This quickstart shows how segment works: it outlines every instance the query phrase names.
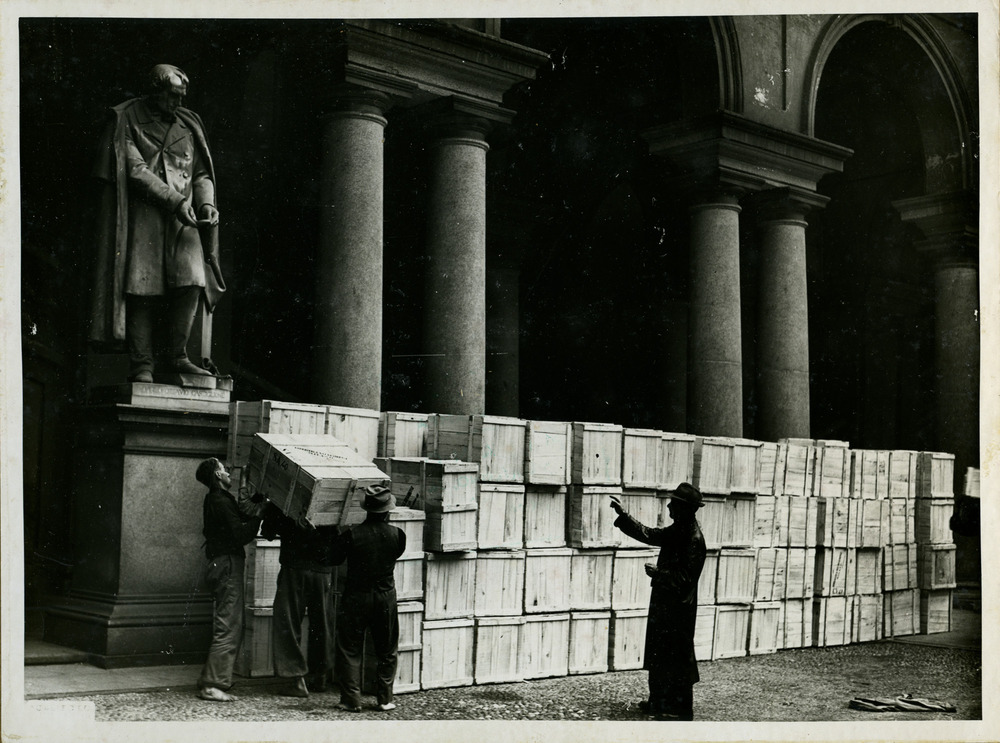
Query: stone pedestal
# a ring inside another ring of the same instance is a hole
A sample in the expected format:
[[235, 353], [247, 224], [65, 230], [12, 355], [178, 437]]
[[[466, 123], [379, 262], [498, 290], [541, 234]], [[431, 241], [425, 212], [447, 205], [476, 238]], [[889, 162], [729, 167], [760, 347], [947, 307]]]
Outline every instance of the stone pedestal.
[[204, 587], [205, 566], [202, 507], [205, 489], [193, 476], [200, 461], [211, 456], [225, 458], [229, 412], [229, 392], [225, 390], [188, 389], [154, 384], [134, 384], [96, 390], [81, 412], [74, 450], [65, 454], [73, 469], [74, 561], [70, 595], [53, 602], [46, 615], [45, 640], [87, 651], [94, 663], [104, 667], [203, 662], [211, 637], [212, 601]]

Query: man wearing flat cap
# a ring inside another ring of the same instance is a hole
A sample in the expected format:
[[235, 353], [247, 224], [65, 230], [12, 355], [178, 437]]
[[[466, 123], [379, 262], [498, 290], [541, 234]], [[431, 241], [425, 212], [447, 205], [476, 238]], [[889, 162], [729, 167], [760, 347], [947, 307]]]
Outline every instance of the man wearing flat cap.
[[337, 566], [347, 559], [347, 572], [337, 624], [335, 668], [341, 691], [340, 708], [348, 711], [360, 712], [360, 678], [365, 632], [370, 631], [376, 659], [376, 687], [377, 709], [387, 711], [394, 709], [393, 686], [397, 668], [399, 631], [394, 573], [395, 564], [406, 548], [405, 532], [388, 522], [390, 513], [395, 506], [395, 500], [389, 488], [382, 485], [370, 485], [364, 491], [362, 506], [367, 512], [366, 520], [361, 524], [348, 528], [337, 537], [332, 548], [332, 563]]
[[700, 490], [688, 483], [682, 483], [669, 493], [668, 511], [673, 523], [663, 528], [645, 526], [625, 512], [619, 500], [613, 495], [610, 506], [619, 514], [614, 525], [629, 536], [644, 543], [661, 547], [656, 564], [646, 562], [645, 569], [652, 586], [645, 641], [644, 667], [648, 672], [649, 698], [639, 703], [640, 708], [657, 720], [693, 720], [693, 684], [700, 681], [694, 649], [694, 639], [697, 605], [698, 582], [706, 556], [706, 544], [696, 517], [696, 510], [703, 504]]

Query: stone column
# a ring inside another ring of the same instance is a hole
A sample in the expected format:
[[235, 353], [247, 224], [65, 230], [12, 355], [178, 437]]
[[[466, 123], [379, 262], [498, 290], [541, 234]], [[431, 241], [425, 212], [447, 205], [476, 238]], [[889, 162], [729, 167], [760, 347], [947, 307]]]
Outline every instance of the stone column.
[[[810, 404], [808, 306], [806, 262], [806, 213], [811, 205], [780, 190], [763, 194], [759, 204], [758, 221], [760, 256], [758, 280], [757, 353], [757, 394], [759, 405], [757, 437], [766, 441], [775, 441], [781, 438], [810, 438]], [[813, 195], [814, 205], [824, 200], [821, 196]]]
[[486, 411], [492, 415], [517, 417], [519, 413], [519, 270], [514, 267], [494, 267], [487, 271], [487, 343], [488, 359], [486, 385]]
[[427, 410], [436, 413], [483, 414], [485, 410], [486, 346], [485, 331], [486, 299], [486, 154], [489, 148], [484, 137], [491, 126], [486, 120], [454, 111], [437, 114], [431, 124], [429, 199], [427, 217], [427, 265], [423, 340], [427, 361]]
[[702, 435], [743, 437], [742, 357], [740, 303], [739, 218], [740, 208], [734, 195], [716, 194], [692, 207], [689, 369], [689, 423], [691, 432]]
[[380, 410], [382, 353], [383, 134], [387, 122], [383, 115], [390, 101], [387, 94], [345, 85], [335, 92], [323, 135], [320, 200], [320, 236], [316, 272], [315, 327], [312, 375], [316, 402]]

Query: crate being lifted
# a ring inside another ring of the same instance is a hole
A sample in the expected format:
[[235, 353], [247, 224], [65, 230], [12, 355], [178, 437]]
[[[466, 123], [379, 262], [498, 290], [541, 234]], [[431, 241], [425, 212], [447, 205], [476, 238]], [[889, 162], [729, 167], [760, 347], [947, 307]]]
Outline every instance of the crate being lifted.
[[366, 514], [361, 505], [365, 488], [371, 485], [388, 483], [388, 475], [345, 443], [332, 436], [320, 434], [255, 434], [246, 470], [247, 481], [254, 491], [265, 493], [271, 502], [290, 518], [305, 516], [315, 525], [354, 525], [365, 520]]

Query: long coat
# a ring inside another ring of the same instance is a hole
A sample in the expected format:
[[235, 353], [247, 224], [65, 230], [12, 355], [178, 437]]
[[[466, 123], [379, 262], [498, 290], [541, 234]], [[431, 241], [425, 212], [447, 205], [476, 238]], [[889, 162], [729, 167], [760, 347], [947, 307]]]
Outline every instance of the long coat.
[[214, 170], [202, 120], [189, 109], [178, 108], [174, 123], [163, 121], [155, 108], [142, 97], [125, 102], [113, 108], [94, 173], [103, 185], [98, 210], [94, 285], [91, 310], [91, 339], [95, 341], [121, 341], [125, 335], [125, 294], [162, 295], [170, 287], [191, 286], [203, 287], [208, 307], [213, 309], [224, 288], [215, 272], [206, 270], [206, 253], [218, 264], [217, 226], [195, 229], [182, 226], [174, 213], [179, 204], [189, 200], [196, 211], [204, 204], [216, 204]]
[[651, 578], [651, 594], [645, 641], [644, 669], [669, 669], [678, 683], [695, 683], [700, 680], [694, 649], [694, 636], [698, 605], [697, 598], [698, 581], [706, 558], [706, 544], [699, 525], [696, 519], [677, 521], [665, 528], [648, 527], [638, 522], [626, 513], [621, 513], [614, 524], [628, 535], [646, 544], [661, 547], [658, 557], [656, 574]]

